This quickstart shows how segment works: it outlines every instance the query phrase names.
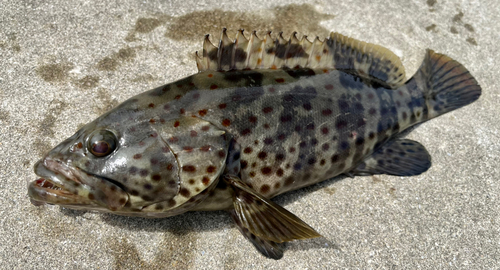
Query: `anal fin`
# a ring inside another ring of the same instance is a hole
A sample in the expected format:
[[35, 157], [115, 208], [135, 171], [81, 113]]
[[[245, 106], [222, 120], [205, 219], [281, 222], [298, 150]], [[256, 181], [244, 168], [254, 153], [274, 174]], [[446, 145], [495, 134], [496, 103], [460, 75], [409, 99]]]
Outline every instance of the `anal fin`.
[[232, 211], [233, 218], [245, 237], [247, 238], [265, 255], [272, 258], [279, 259], [282, 255], [282, 250], [278, 244], [294, 240], [322, 237], [321, 235], [299, 218], [287, 210], [259, 194], [249, 187], [235, 176], [227, 175], [223, 178], [230, 187], [234, 190], [233, 201], [234, 209]]
[[431, 165], [431, 157], [423, 145], [415, 141], [407, 139], [395, 139], [395, 140], [384, 145], [379, 149], [360, 163], [356, 168], [349, 172], [350, 175], [363, 175], [386, 174], [400, 176], [411, 176], [418, 175], [428, 170]]

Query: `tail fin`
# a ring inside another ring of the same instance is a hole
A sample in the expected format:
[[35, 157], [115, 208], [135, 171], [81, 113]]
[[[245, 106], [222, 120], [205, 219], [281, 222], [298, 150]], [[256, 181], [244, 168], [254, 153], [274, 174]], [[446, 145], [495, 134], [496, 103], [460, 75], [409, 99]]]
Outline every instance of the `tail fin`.
[[428, 108], [429, 119], [464, 106], [473, 102], [478, 99], [481, 94], [481, 88], [478, 83], [465, 67], [456, 61], [445, 55], [437, 53], [431, 50], [427, 50], [426, 56], [415, 77], [421, 83]]

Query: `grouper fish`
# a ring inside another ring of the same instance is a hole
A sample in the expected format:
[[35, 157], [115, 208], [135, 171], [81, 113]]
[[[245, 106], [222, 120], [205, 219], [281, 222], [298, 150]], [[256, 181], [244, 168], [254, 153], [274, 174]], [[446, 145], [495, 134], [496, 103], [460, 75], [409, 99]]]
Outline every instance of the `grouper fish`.
[[409, 176], [421, 174], [431, 166], [431, 158], [424, 146], [399, 134], [410, 127], [471, 103], [479, 98], [482, 89], [465, 67], [445, 55], [427, 50], [422, 64], [414, 76], [406, 81], [404, 68], [399, 58], [387, 49], [333, 33], [323, 41], [318, 38], [311, 41], [305, 36], [299, 39], [295, 33], [287, 40], [280, 34], [274, 37], [269, 33], [260, 39], [254, 32], [247, 39], [241, 29], [234, 40], [229, 39], [224, 29], [217, 47], [213, 45], [207, 35], [201, 52], [196, 56], [199, 73], [135, 96], [86, 125], [53, 149], [34, 165], [39, 179], [29, 183], [28, 192], [33, 205], [54, 204], [73, 209], [95, 210], [123, 215], [157, 218], [168, 217], [190, 211], [227, 210], [241, 233], [265, 256], [275, 259], [283, 257], [283, 242], [319, 237], [319, 233], [293, 214], [270, 200], [274, 196], [344, 174], [349, 176], [383, 174]]

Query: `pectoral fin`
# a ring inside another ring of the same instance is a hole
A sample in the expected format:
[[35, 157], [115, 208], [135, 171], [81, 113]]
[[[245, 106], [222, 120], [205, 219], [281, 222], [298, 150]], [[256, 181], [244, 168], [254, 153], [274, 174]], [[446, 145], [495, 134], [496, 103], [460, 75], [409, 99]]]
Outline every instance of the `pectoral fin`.
[[242, 222], [234, 209], [230, 211], [232, 219], [236, 223], [239, 230], [243, 235], [247, 239], [255, 246], [255, 248], [265, 256], [277, 260], [283, 258], [283, 243], [278, 243], [258, 237], [252, 233], [246, 228], [242, 226]]
[[397, 139], [383, 146], [362, 162], [353, 170], [349, 173], [352, 175], [364, 175], [385, 174], [401, 176], [411, 176], [418, 175], [428, 170], [431, 165], [431, 157], [423, 145], [415, 141], [407, 139]]
[[294, 240], [320, 237], [321, 235], [308, 225], [290, 212], [254, 191], [235, 176], [224, 176], [227, 183], [232, 187], [234, 192], [233, 199], [234, 208], [232, 215], [240, 230], [264, 255], [276, 259], [281, 258], [282, 253], [281, 249], [277, 243], [281, 243]]

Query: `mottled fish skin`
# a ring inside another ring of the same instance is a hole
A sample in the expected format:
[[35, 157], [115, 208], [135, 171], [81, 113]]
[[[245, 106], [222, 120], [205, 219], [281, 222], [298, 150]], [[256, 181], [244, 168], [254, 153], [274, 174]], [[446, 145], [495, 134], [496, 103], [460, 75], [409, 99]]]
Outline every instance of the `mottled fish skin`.
[[[391, 54], [375, 46], [332, 34], [332, 38], [319, 45], [329, 49], [336, 64], [316, 68], [302, 67], [288, 68], [286, 59], [276, 68], [277, 60], [268, 61], [272, 68], [262, 69], [245, 69], [241, 62], [238, 70], [217, 71], [206, 67], [216, 65], [217, 59], [210, 59], [210, 50], [236, 49], [228, 40], [217, 49], [205, 45], [204, 58], [197, 63], [204, 69], [199, 73], [135, 96], [85, 126], [50, 152], [35, 165], [35, 171], [41, 178], [31, 183], [27, 189], [34, 205], [49, 203], [77, 209], [90, 209], [125, 215], [152, 217], [166, 217], [190, 211], [213, 210], [229, 210], [240, 230], [264, 255], [277, 259], [283, 255], [278, 243], [321, 236], [304, 222], [268, 199], [280, 194], [319, 182], [341, 174], [356, 175], [374, 174], [417, 175], [430, 168], [430, 157], [424, 147], [416, 142], [397, 138], [397, 134], [412, 126], [473, 102], [482, 94], [479, 85], [462, 65], [448, 57], [428, 51], [421, 67], [411, 79], [403, 84], [401, 77], [404, 71]], [[305, 42], [291, 39], [284, 52], [294, 47], [302, 59], [291, 63], [306, 63], [315, 48], [300, 50]], [[219, 67], [238, 67], [238, 63], [233, 61], [224, 62], [219, 60]], [[297, 230], [286, 229], [282, 224], [296, 224]], [[277, 55], [282, 42], [277, 42], [273, 54]]]

